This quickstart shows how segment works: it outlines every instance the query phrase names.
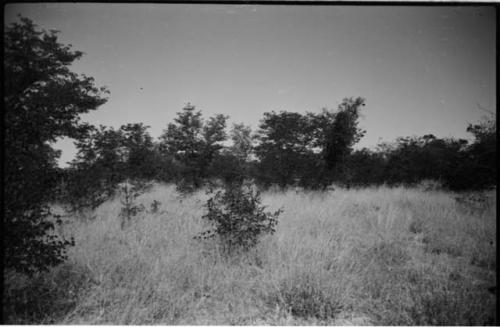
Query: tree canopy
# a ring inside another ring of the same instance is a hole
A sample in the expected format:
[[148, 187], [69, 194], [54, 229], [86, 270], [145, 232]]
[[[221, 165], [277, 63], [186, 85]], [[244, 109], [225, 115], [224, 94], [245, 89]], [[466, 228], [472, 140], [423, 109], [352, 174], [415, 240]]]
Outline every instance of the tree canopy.
[[57, 167], [56, 160], [61, 153], [50, 146], [59, 138], [64, 136], [78, 138], [90, 127], [80, 122], [80, 115], [96, 108], [106, 102], [106, 88], [96, 88], [93, 78], [71, 72], [69, 68], [72, 62], [80, 58], [83, 53], [79, 51], [72, 51], [71, 46], [60, 44], [57, 39], [57, 31], [39, 30], [29, 18], [20, 17], [20, 21], [7, 26], [4, 31], [4, 89], [5, 121], [4, 142], [5, 156], [4, 187], [5, 201], [4, 205], [5, 229], [4, 245], [6, 267], [29, 273], [59, 263], [64, 256], [63, 248], [70, 243], [47, 233], [55, 226], [49, 219], [50, 211], [47, 203], [53, 196], [53, 189], [57, 180]]
[[177, 165], [178, 173], [176, 179], [181, 182], [189, 186], [199, 187], [207, 176], [207, 172], [215, 157], [223, 147], [221, 143], [226, 140], [227, 136], [225, 131], [227, 116], [222, 115], [218, 115], [211, 117], [206, 121], [202, 119], [200, 111], [196, 111], [194, 106], [187, 104], [175, 119], [175, 123], [168, 124], [167, 128], [160, 137], [159, 148], [163, 155], [173, 157]]

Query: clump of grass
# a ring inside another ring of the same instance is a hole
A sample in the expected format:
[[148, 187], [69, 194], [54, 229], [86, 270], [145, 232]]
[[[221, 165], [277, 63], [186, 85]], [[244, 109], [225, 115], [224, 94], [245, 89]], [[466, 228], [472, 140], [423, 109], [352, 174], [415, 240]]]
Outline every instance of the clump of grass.
[[287, 310], [295, 317], [308, 319], [313, 318], [320, 320], [332, 320], [342, 311], [343, 306], [338, 299], [331, 295], [327, 294], [327, 290], [318, 281], [313, 274], [303, 274], [291, 279], [282, 281], [276, 294], [271, 299], [271, 303], [274, 302]]

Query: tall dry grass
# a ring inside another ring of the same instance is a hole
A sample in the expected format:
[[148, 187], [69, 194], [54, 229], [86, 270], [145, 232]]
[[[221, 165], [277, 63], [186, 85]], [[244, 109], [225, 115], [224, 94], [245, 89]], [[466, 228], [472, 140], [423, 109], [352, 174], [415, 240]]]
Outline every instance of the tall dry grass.
[[[202, 191], [181, 199], [173, 186], [158, 185], [150, 192], [141, 196], [137, 201], [147, 207], [155, 200], [162, 201], [158, 212], [140, 214], [129, 229], [122, 231], [119, 223], [120, 199], [107, 202], [90, 214], [94, 219], [67, 217], [69, 223], [59, 232], [75, 238], [76, 246], [69, 251], [69, 259], [65, 264], [37, 277], [30, 285], [14, 274], [7, 274], [5, 282], [8, 296], [4, 298], [4, 316], [12, 323], [29, 322], [71, 324], [264, 324], [295, 325], [314, 324], [455, 325], [494, 324], [496, 298], [491, 287], [496, 284], [496, 200], [494, 192], [486, 193], [487, 200], [479, 206], [457, 201], [454, 194], [441, 191], [424, 192], [416, 189], [382, 187], [321, 193], [269, 192], [263, 194], [263, 202], [272, 210], [283, 209], [275, 235], [264, 237], [254, 250], [225, 258], [214, 240], [200, 241], [192, 238], [208, 227], [202, 217], [207, 196]], [[22, 304], [12, 306], [14, 299]]]

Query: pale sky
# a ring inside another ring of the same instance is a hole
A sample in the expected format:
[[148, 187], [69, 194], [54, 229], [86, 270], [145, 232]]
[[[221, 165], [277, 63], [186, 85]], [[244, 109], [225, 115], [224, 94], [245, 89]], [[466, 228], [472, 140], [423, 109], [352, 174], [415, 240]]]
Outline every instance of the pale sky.
[[[194, 104], [206, 118], [217, 113], [230, 115], [229, 124], [244, 122], [255, 130], [265, 111], [319, 112], [323, 107], [335, 109], [344, 97], [365, 97], [366, 102], [359, 125], [368, 132], [355, 148], [367, 147], [372, 148], [380, 141], [391, 141], [400, 136], [422, 135], [431, 133], [439, 137], [469, 138], [466, 128], [468, 123], [479, 121], [484, 114], [477, 105], [496, 112], [496, 12], [492, 6], [339, 6], [176, 4], [27, 3], [6, 5], [4, 22], [9, 25], [20, 14], [31, 19], [41, 28], [60, 30], [59, 41], [85, 53], [81, 59], [73, 64], [72, 70], [95, 78], [96, 86], [107, 86], [110, 91], [109, 101], [97, 110], [82, 117], [84, 121], [118, 128], [122, 124], [140, 122], [150, 126], [150, 134], [156, 139], [187, 102]], [[61, 164], [71, 160], [76, 152], [70, 140], [57, 143], [56, 147], [63, 150]]]

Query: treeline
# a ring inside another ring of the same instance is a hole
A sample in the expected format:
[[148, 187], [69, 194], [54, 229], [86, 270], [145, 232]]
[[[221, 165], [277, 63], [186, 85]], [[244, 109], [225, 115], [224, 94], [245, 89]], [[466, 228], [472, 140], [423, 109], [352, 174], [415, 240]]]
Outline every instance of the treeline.
[[496, 123], [493, 117], [475, 125], [470, 125], [467, 129], [475, 138], [470, 144], [467, 140], [450, 138], [442, 139], [432, 135], [398, 138], [394, 143], [382, 143], [374, 150], [365, 149], [353, 150], [353, 146], [362, 138], [365, 132], [358, 127], [360, 109], [365, 103], [363, 98], [345, 98], [336, 111], [324, 109], [319, 113], [265, 112], [255, 133], [245, 124], [234, 124], [228, 129], [228, 116], [220, 115], [204, 119], [200, 111], [188, 104], [166, 128], [155, 142], [148, 132], [148, 127], [140, 123], [123, 125], [118, 130], [103, 126], [90, 128], [76, 143], [78, 155], [68, 168], [63, 170], [64, 189], [69, 198], [83, 205], [98, 204], [113, 194], [117, 184], [126, 179], [153, 180], [176, 183], [181, 191], [195, 190], [208, 182], [219, 181], [229, 184], [251, 179], [264, 188], [274, 185], [285, 188], [292, 185], [312, 189], [324, 189], [332, 183], [353, 187], [385, 184], [392, 185], [413, 185], [425, 180], [435, 180], [448, 189], [458, 191], [488, 188], [496, 184]]
[[158, 140], [154, 141], [142, 123], [128, 124], [116, 129], [103, 126], [89, 128], [85, 134], [80, 136], [75, 144], [78, 150], [77, 157], [67, 169], [62, 170], [63, 182], [61, 192], [77, 205], [86, 206], [92, 204], [97, 205], [113, 194], [117, 184], [126, 179], [153, 180], [176, 183], [181, 191], [195, 190], [208, 182], [219, 181], [230, 184], [250, 178], [263, 187], [274, 185], [284, 187], [297, 184], [312, 189], [324, 188], [333, 182], [348, 158], [354, 144], [365, 134], [358, 126], [359, 111], [364, 102], [362, 98], [343, 100], [336, 112], [324, 109], [320, 114], [308, 113], [304, 115], [282, 111], [265, 113], [258, 130], [254, 133], [245, 124], [234, 124], [227, 133], [227, 116], [219, 115], [205, 119], [194, 106], [187, 105], [166, 128]]

